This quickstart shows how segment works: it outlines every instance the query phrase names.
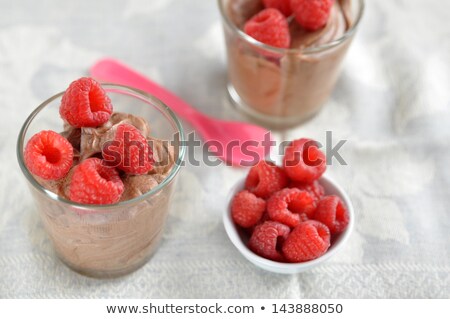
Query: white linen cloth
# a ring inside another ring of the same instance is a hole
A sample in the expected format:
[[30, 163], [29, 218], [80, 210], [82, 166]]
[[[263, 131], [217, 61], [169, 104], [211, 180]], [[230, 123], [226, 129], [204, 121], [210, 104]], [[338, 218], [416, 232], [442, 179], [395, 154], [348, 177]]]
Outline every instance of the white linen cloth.
[[277, 275], [258, 269], [244, 259], [227, 238], [221, 220], [228, 190], [247, 171], [228, 167], [185, 167], [181, 174], [164, 238], [159, 250], [148, 264], [129, 276], [112, 280], [97, 280], [84, 277], [71, 271], [57, 259], [37, 214], [15, 156], [16, 139], [20, 128], [29, 113], [48, 97], [63, 90], [74, 79], [86, 75], [90, 65], [103, 56], [112, 56], [122, 60], [168, 88], [207, 114], [229, 119], [242, 118], [226, 101], [226, 63], [220, 18], [215, 1], [138, 0], [118, 1], [16, 1], [0, 0], [0, 297], [7, 298], [359, 298], [450, 298], [450, 292], [450, 87], [450, 2], [412, 0], [368, 1], [365, 16], [344, 64], [342, 75], [331, 99], [317, 117], [298, 128], [275, 136], [290, 139], [307, 136], [325, 142], [325, 131], [332, 131], [335, 140], [348, 139], [342, 153], [349, 166], [332, 165], [328, 171], [349, 193], [356, 209], [356, 228], [346, 248], [324, 265], [305, 273], [289, 276]]

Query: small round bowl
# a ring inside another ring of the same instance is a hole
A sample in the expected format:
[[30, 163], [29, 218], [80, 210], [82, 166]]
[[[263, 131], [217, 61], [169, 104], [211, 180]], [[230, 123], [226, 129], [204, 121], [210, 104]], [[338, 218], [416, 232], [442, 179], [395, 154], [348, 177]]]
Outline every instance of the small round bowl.
[[249, 261], [260, 268], [271, 272], [283, 274], [293, 274], [300, 273], [315, 267], [321, 264], [336, 254], [347, 242], [353, 230], [355, 217], [353, 206], [346, 192], [333, 180], [327, 176], [323, 176], [319, 181], [321, 185], [325, 188], [326, 195], [337, 195], [342, 199], [348, 210], [350, 218], [349, 224], [345, 231], [334, 238], [329, 250], [322, 256], [314, 260], [300, 263], [288, 263], [276, 262], [259, 256], [254, 253], [247, 247], [249, 236], [234, 223], [231, 216], [231, 201], [235, 194], [244, 189], [245, 179], [239, 181], [231, 190], [227, 198], [228, 204], [223, 216], [223, 221], [225, 229], [230, 240], [243, 256]]

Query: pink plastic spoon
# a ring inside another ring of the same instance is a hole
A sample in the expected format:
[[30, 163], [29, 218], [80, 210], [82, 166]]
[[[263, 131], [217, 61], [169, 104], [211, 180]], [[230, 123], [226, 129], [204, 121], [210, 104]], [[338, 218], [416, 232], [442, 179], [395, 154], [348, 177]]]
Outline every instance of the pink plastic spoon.
[[234, 121], [228, 121], [212, 118], [203, 114], [174, 94], [120, 62], [113, 59], [107, 58], [99, 61], [91, 67], [90, 71], [92, 76], [100, 81], [114, 83], [133, 87], [149, 93], [158, 98], [168, 106], [180, 117], [184, 120], [190, 123], [208, 144], [211, 145], [210, 151], [227, 163], [236, 166], [249, 166], [260, 160], [264, 159], [270, 150], [270, 143], [271, 139], [270, 132], [263, 128], [252, 124]]

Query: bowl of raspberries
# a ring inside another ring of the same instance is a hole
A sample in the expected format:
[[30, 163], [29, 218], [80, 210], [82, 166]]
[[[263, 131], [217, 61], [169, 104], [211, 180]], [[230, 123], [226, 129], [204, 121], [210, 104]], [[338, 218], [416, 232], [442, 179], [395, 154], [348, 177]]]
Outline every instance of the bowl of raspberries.
[[326, 168], [326, 156], [319, 148], [316, 142], [310, 139], [304, 138], [292, 142], [286, 148], [281, 167], [269, 161], [262, 161], [251, 168], [245, 179], [241, 180], [231, 189], [228, 200], [228, 206], [224, 214], [224, 225], [229, 238], [244, 257], [257, 266], [268, 271], [285, 274], [293, 274], [303, 272], [329, 259], [345, 245], [353, 229], [354, 221], [353, 206], [347, 194], [335, 181], [324, 175]]

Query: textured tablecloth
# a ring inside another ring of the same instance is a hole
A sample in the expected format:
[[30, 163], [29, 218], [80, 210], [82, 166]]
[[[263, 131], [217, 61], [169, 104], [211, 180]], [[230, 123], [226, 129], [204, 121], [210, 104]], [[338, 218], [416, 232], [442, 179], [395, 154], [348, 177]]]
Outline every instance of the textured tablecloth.
[[345, 62], [344, 69], [332, 98], [318, 116], [301, 127], [275, 136], [288, 139], [308, 136], [324, 142], [326, 131], [332, 131], [335, 140], [348, 139], [341, 153], [349, 166], [333, 165], [328, 171], [350, 194], [356, 209], [356, 228], [346, 248], [326, 264], [303, 274], [288, 276], [271, 274], [253, 266], [242, 257], [227, 238], [221, 220], [228, 189], [247, 172], [227, 167], [186, 167], [181, 174], [166, 231], [159, 251], [146, 266], [129, 276], [113, 280], [96, 280], [77, 275], [57, 260], [37, 214], [15, 156], [16, 139], [20, 127], [29, 113], [47, 97], [62, 90], [74, 79], [87, 74], [88, 67], [100, 57], [109, 56], [119, 58], [172, 90], [184, 99], [210, 115], [230, 119], [241, 118], [228, 103], [225, 92], [226, 66], [221, 25], [215, 1], [196, 0], [60, 1], [16, 1], [0, 0], [0, 297], [17, 298], [115, 297], [120, 298], [348, 298], [373, 297], [377, 298], [450, 297], [450, 46], [450, 1], [396, 0], [369, 0], [362, 25]]

